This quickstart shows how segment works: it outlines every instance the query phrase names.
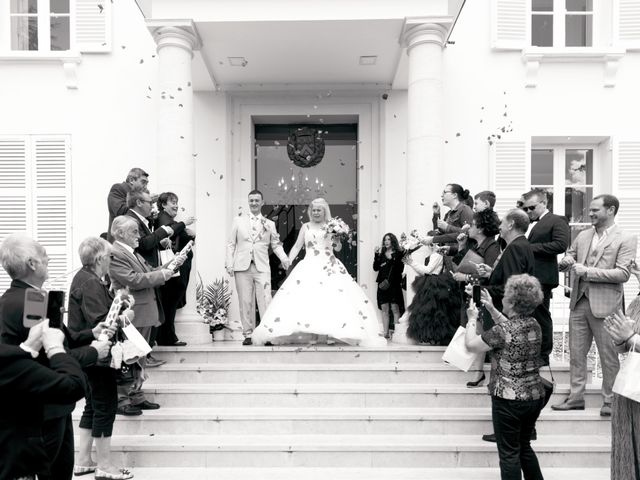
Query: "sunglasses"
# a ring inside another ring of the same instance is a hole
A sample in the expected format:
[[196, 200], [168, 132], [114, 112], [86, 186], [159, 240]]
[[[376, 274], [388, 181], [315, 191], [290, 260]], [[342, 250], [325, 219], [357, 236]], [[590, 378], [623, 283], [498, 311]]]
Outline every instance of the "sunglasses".
[[529, 211], [534, 211], [538, 204], [531, 206], [524, 206], [523, 205], [522, 210], [526, 212]]

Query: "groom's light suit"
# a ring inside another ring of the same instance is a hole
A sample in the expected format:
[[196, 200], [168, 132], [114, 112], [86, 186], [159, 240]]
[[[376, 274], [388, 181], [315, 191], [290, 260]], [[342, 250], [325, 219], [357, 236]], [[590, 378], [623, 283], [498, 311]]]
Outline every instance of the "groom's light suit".
[[261, 318], [263, 318], [266, 308], [271, 300], [271, 277], [268, 252], [269, 246], [282, 262], [287, 261], [287, 257], [281, 244], [273, 221], [267, 219], [261, 215], [254, 217], [251, 213], [234, 218], [228, 243], [225, 266], [233, 269], [236, 282], [236, 287], [239, 299], [239, 307], [244, 337], [250, 337], [255, 325], [255, 305], [256, 299]]

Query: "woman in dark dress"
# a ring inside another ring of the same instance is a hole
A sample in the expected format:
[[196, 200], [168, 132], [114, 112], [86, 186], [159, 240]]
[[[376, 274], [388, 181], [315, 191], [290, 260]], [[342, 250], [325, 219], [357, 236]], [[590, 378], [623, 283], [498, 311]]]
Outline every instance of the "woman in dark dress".
[[[180, 341], [175, 332], [175, 318], [177, 309], [182, 307], [186, 304], [185, 297], [190, 275], [193, 253], [189, 252], [186, 260], [179, 269], [180, 275], [169, 279], [160, 289], [165, 321], [158, 329], [157, 340], [158, 345], [169, 346], [185, 346], [186, 342]], [[196, 222], [194, 217], [188, 217], [185, 221], [175, 222], [178, 211], [178, 196], [171, 192], [165, 192], [159, 195], [157, 202], [159, 214], [155, 222], [155, 229], [165, 225], [169, 226], [175, 231], [171, 239], [172, 243], [171, 247], [174, 253], [179, 253], [189, 241], [195, 239], [195, 235], [191, 234], [186, 227]]]
[[404, 266], [402, 261], [403, 253], [395, 235], [391, 233], [386, 233], [383, 238], [381, 247], [376, 247], [373, 266], [373, 270], [378, 272], [376, 280], [378, 286], [377, 291], [377, 300], [378, 308], [382, 310], [383, 314], [382, 318], [385, 338], [389, 338], [389, 311], [391, 310], [393, 317], [393, 324], [398, 323], [400, 317], [404, 311], [404, 301], [401, 283]]

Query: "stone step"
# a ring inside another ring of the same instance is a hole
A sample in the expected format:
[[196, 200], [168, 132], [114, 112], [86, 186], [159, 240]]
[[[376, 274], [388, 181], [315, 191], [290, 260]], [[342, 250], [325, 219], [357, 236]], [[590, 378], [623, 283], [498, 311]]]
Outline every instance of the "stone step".
[[[494, 480], [500, 477], [499, 469], [494, 468], [335, 468], [214, 468], [163, 468], [143, 467], [132, 469], [136, 480], [276, 480], [426, 480]], [[545, 480], [604, 480], [609, 478], [609, 469], [599, 468], [543, 468], [543, 473]]]
[[[484, 442], [475, 435], [245, 435], [149, 435], [126, 435], [114, 436], [112, 440], [112, 456], [116, 463], [133, 467], [236, 467], [240, 464], [244, 467], [338, 467], [361, 468], [427, 468], [436, 465], [442, 468], [465, 467], [498, 467], [498, 457], [495, 444]], [[610, 459], [610, 437], [561, 435], [557, 436], [546, 436], [535, 442], [535, 449], [542, 467], [608, 467]]]
[[[385, 408], [350, 408], [340, 409], [318, 408], [314, 409], [260, 408], [163, 408], [159, 410], [146, 411], [139, 417], [118, 416], [114, 428], [114, 435], [138, 435], [147, 434], [162, 435], [179, 434], [202, 435], [238, 435], [242, 434], [263, 435], [293, 435], [306, 434], [339, 435], [343, 434], [372, 435], [406, 434], [411, 435], [480, 435], [492, 431], [491, 413], [489, 408]], [[609, 436], [611, 429], [610, 420], [600, 417], [598, 408], [583, 411], [555, 412], [547, 408], [538, 420], [537, 431], [540, 436], [569, 434]], [[82, 410], [76, 409], [73, 416], [76, 427]]]
[[[399, 363], [391, 364], [385, 363], [351, 364], [313, 363], [267, 364], [223, 363], [219, 364], [207, 363], [168, 363], [148, 371], [150, 382], [161, 383], [217, 384], [222, 383], [334, 383], [338, 382], [369, 383], [414, 383], [437, 384], [455, 384], [465, 386], [467, 381], [475, 378], [476, 374], [464, 372], [441, 362], [439, 363]], [[569, 383], [569, 365], [553, 365], [554, 379], [559, 383]]]
[[[234, 406], [239, 407], [337, 407], [341, 408], [354, 407], [364, 408], [421, 407], [431, 408], [458, 407], [489, 407], [490, 399], [486, 388], [469, 389], [463, 386], [410, 384], [368, 384], [346, 383], [296, 384], [155, 384], [150, 382], [145, 384], [144, 389], [149, 398], [168, 408], [186, 407], [215, 408]], [[599, 385], [587, 385], [585, 399], [587, 407], [592, 408], [601, 407], [602, 399]], [[569, 385], [559, 384], [550, 403], [561, 402], [569, 393]]]

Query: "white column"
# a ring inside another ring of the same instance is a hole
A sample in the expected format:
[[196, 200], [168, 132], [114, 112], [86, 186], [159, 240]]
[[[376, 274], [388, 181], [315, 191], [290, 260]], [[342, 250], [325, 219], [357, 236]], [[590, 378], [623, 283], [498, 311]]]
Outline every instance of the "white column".
[[[432, 228], [432, 203], [440, 200], [440, 194], [446, 181], [443, 177], [444, 146], [443, 127], [443, 101], [442, 53], [448, 31], [446, 26], [438, 23], [413, 22], [409, 20], [405, 24], [402, 41], [406, 47], [409, 58], [408, 79], [408, 128], [407, 151], [406, 212], [407, 230], [418, 229], [423, 235]], [[407, 305], [414, 296], [410, 286], [416, 276], [411, 268], [407, 268]], [[420, 250], [412, 255], [421, 264], [426, 256]], [[394, 337], [394, 341], [402, 341], [402, 335], [399, 331], [398, 338]]]
[[[150, 183], [153, 193], [172, 191], [178, 195], [181, 208], [177, 219], [195, 215], [195, 172], [193, 110], [192, 61], [194, 50], [201, 48], [201, 41], [192, 21], [168, 21], [150, 20], [147, 25], [157, 45], [159, 68], [158, 92], [152, 92], [159, 97], [159, 104], [157, 126], [157, 171], [151, 172]], [[176, 321], [195, 313], [195, 280], [196, 262], [194, 257], [191, 280], [189, 285], [187, 306], [179, 311]]]

